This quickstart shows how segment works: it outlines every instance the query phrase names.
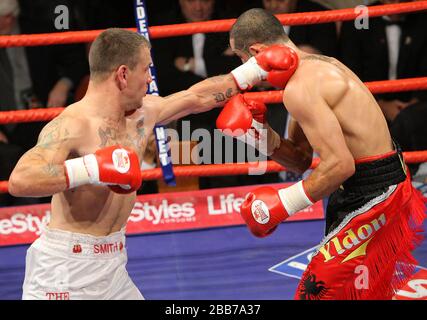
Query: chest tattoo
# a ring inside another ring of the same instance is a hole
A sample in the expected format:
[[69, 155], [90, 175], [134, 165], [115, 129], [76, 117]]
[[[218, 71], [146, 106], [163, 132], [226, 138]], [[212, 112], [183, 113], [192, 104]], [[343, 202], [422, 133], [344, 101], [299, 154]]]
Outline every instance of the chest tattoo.
[[109, 145], [113, 145], [117, 143], [117, 131], [112, 128], [109, 127], [105, 128], [99, 128], [98, 130], [98, 134], [101, 141], [99, 147], [103, 148]]

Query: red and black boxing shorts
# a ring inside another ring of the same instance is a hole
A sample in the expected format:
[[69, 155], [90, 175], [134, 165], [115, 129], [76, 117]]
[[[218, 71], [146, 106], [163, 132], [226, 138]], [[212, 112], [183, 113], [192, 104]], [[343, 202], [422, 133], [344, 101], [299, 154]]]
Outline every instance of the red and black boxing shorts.
[[326, 299], [342, 300], [347, 299], [391, 299], [396, 291], [404, 285], [412, 274], [417, 263], [410, 252], [422, 241], [422, 226], [425, 215], [425, 198], [413, 187], [400, 151], [396, 151], [385, 155], [356, 161], [356, 171], [329, 199], [326, 217], [326, 235], [311, 260], [297, 289], [295, 299], [311, 300]]

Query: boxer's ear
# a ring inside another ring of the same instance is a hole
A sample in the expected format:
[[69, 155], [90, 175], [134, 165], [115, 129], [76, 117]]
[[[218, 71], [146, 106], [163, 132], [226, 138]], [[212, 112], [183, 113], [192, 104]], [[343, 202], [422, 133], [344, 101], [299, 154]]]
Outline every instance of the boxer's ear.
[[253, 56], [255, 56], [268, 47], [267, 45], [260, 43], [253, 43], [249, 48], [249, 53]]
[[128, 84], [129, 68], [125, 65], [120, 65], [116, 71], [116, 80], [120, 90], [122, 90], [126, 88]]

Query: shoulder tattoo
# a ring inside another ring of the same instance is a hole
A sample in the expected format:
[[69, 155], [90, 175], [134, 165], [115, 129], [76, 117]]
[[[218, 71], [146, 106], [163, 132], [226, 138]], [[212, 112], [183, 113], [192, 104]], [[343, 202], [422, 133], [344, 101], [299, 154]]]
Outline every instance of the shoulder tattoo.
[[38, 141], [37, 142], [37, 146], [43, 149], [47, 149], [53, 147], [51, 146], [58, 145], [63, 140], [69, 136], [69, 131], [63, 127], [64, 119], [63, 117], [57, 117], [45, 126], [39, 135]]

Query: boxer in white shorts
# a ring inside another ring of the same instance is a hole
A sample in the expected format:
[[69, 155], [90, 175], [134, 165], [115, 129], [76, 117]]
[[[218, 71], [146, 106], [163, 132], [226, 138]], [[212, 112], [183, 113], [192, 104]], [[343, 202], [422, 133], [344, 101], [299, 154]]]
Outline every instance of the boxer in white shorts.
[[38, 144], [21, 157], [9, 179], [9, 191], [13, 196], [30, 197], [44, 197], [52, 195], [51, 208], [51, 218], [48, 227], [27, 252], [26, 274], [23, 291], [23, 299], [139, 299], [143, 298], [128, 276], [125, 267], [127, 260], [123, 231], [135, 202], [136, 192], [141, 184], [140, 161], [143, 157], [149, 135], [155, 124], [164, 124], [189, 114], [202, 112], [224, 105], [233, 95], [266, 79], [269, 73], [263, 70], [254, 58], [234, 70], [229, 74], [207, 79], [185, 90], [164, 98], [145, 94], [151, 79], [149, 68], [151, 62], [150, 45], [144, 37], [136, 33], [120, 29], [108, 29], [100, 34], [92, 44], [89, 54], [90, 78], [88, 89], [83, 99], [67, 107], [60, 115], [45, 126], [40, 134]]
[[23, 299], [32, 299], [65, 300], [72, 299], [85, 300], [89, 299], [118, 300], [138, 300], [144, 298], [130, 278], [126, 269], [127, 257], [125, 245], [125, 229], [103, 237], [97, 237], [89, 235], [80, 234], [46, 228], [40, 238], [35, 241], [27, 252], [26, 262], [27, 266], [23, 289]]

